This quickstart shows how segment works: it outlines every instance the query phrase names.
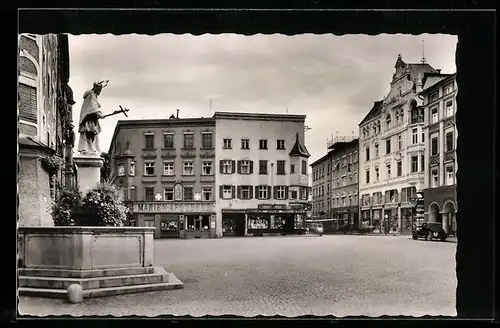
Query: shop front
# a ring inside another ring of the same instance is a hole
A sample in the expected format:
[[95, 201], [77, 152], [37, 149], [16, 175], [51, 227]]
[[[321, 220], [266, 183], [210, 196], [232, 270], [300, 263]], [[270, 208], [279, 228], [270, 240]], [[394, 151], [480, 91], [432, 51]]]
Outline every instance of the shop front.
[[201, 202], [133, 202], [133, 211], [138, 226], [148, 226], [156, 228], [154, 238], [215, 238], [216, 222], [216, 218], [213, 203]]
[[371, 214], [371, 207], [369, 206], [364, 206], [360, 208], [361, 221], [360, 228], [363, 229], [370, 229], [374, 226], [373, 225]]
[[383, 232], [386, 233], [398, 233], [399, 231], [398, 209], [397, 205], [391, 205], [393, 204], [390, 205], [385, 207], [383, 211], [384, 215], [381, 226], [382, 224]]
[[382, 206], [374, 206], [372, 210], [372, 222], [373, 232], [377, 233], [381, 233], [383, 232], [382, 223]]
[[404, 234], [410, 235], [412, 232], [415, 219], [417, 215], [415, 206], [411, 204], [405, 204], [401, 206], [401, 233]]

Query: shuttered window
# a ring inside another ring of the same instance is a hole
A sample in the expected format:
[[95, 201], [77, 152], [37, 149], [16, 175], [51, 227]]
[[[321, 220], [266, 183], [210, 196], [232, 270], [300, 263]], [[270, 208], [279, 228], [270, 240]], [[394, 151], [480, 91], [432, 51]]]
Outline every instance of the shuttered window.
[[19, 104], [19, 114], [21, 119], [35, 123], [37, 122], [37, 105], [36, 88], [20, 83], [19, 86], [19, 97], [20, 95]]

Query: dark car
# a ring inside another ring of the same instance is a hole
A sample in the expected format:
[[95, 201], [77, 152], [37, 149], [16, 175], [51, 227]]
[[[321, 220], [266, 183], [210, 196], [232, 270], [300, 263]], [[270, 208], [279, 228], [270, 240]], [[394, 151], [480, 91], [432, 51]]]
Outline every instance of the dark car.
[[412, 237], [415, 241], [420, 238], [424, 238], [429, 241], [435, 239], [439, 239], [440, 241], [444, 241], [448, 238], [448, 234], [445, 232], [441, 223], [432, 223], [428, 223], [424, 223], [419, 227], [413, 230]]

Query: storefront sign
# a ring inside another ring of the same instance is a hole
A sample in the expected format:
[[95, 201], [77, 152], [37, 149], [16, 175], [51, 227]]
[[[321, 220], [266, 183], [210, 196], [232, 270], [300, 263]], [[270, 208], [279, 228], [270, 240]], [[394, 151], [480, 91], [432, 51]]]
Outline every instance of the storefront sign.
[[133, 203], [133, 211], [137, 213], [166, 213], [173, 212], [188, 213], [192, 213], [213, 212], [214, 208], [213, 204], [201, 203], [175, 203], [160, 202], [156, 203]]

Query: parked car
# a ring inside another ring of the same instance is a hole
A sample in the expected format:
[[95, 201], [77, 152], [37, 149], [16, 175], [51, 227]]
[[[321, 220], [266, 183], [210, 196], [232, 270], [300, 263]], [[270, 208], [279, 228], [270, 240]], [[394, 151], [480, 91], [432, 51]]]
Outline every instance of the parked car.
[[448, 238], [448, 234], [443, 229], [442, 223], [432, 222], [433, 223], [427, 222], [429, 223], [424, 223], [419, 227], [415, 228], [412, 234], [412, 239], [416, 240], [420, 238], [423, 238], [428, 241], [435, 239], [439, 239], [440, 241], [444, 241]]
[[320, 236], [322, 236], [324, 230], [323, 229], [323, 224], [320, 222], [309, 222], [307, 225], [307, 233], [310, 233], [317, 234]]

